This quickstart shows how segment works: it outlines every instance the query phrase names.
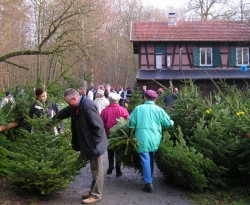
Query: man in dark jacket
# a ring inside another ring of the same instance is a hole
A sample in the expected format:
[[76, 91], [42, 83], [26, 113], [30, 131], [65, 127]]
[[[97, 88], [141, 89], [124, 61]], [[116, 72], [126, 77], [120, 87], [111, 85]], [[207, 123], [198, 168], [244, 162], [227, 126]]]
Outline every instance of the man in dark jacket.
[[178, 96], [178, 89], [176, 88], [174, 88], [173, 93], [172, 93], [168, 95], [163, 98], [163, 102], [164, 102], [166, 107], [170, 107], [172, 108], [175, 101], [177, 100]]
[[90, 166], [93, 179], [91, 187], [89, 192], [83, 194], [84, 201], [81, 201], [85, 204], [90, 204], [95, 203], [101, 200], [101, 197], [103, 188], [104, 178], [103, 173], [102, 154], [104, 154], [107, 149], [108, 145], [108, 141], [105, 132], [104, 126], [97, 107], [95, 103], [91, 100], [79, 94], [79, 92], [74, 89], [70, 88], [65, 91], [64, 98], [65, 102], [69, 105], [58, 113], [55, 118], [58, 119], [63, 119], [71, 117], [72, 141], [72, 146], [76, 151], [80, 151], [83, 161], [90, 160]]

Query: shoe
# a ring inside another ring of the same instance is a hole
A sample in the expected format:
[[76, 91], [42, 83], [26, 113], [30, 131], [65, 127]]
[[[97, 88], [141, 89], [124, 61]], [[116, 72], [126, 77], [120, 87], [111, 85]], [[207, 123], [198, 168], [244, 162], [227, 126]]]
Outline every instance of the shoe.
[[116, 173], [116, 177], [118, 177], [122, 176], [122, 172], [121, 171], [117, 171]]
[[98, 198], [91, 196], [89, 198], [82, 200], [82, 203], [85, 204], [91, 204], [101, 201], [101, 198]]
[[108, 175], [112, 174], [113, 169], [114, 171], [114, 166], [112, 166], [108, 168], [107, 173]]
[[85, 193], [81, 196], [83, 197], [81, 198], [86, 199], [90, 197], [90, 191]]
[[153, 185], [151, 184], [145, 184], [145, 185], [143, 189], [144, 192], [147, 192], [152, 193], [153, 191]]

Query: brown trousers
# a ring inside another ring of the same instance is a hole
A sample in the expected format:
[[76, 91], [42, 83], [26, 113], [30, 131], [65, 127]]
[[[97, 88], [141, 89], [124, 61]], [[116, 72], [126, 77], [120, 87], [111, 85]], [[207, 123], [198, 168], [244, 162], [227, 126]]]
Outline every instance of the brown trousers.
[[94, 158], [90, 160], [90, 166], [93, 180], [92, 181], [90, 192], [91, 194], [92, 195], [96, 197], [101, 198], [103, 189], [104, 181], [103, 165], [102, 160], [102, 156], [101, 156]]

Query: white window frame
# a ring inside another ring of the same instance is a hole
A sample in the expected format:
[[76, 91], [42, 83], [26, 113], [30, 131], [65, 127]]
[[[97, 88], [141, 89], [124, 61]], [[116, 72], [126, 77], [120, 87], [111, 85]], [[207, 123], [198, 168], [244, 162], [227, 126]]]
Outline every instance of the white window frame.
[[[200, 60], [199, 63], [200, 61], [200, 66], [213, 66], [213, 51], [212, 47], [203, 47], [199, 48], [199, 56]], [[201, 63], [203, 50], [205, 51], [205, 63], [203, 64]], [[208, 51], [210, 51], [211, 55], [211, 63], [208, 63]]]
[[[242, 65], [248, 66], [249, 64], [249, 47], [236, 47], [236, 65], [239, 66], [244, 66]], [[245, 54], [244, 56], [244, 52], [245, 50]], [[248, 63], [243, 63], [246, 62]], [[240, 56], [239, 54], [240, 52]]]

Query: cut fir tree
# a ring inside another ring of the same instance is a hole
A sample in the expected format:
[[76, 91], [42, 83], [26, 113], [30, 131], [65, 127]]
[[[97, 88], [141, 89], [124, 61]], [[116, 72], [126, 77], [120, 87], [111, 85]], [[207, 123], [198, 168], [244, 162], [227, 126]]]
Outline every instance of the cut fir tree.
[[44, 195], [49, 194], [56, 191], [60, 191], [64, 190], [68, 187], [70, 182], [75, 180], [74, 176], [78, 175], [81, 168], [87, 164], [83, 163], [80, 155], [75, 152], [71, 147], [70, 142], [68, 141], [66, 136], [70, 134], [66, 132], [63, 134], [53, 135], [53, 129], [54, 125], [47, 126], [48, 118], [46, 116], [31, 120], [34, 131], [32, 134], [26, 130], [20, 130], [20, 136], [18, 137], [16, 142], [12, 143], [10, 157], [11, 160], [8, 166], [9, 175], [8, 179], [11, 185], [19, 189], [30, 190], [39, 194]]
[[137, 152], [137, 142], [134, 134], [134, 130], [130, 129], [129, 128], [129, 122], [123, 118], [119, 118], [121, 119], [117, 119], [117, 125], [116, 125], [110, 129], [111, 135], [110, 133], [109, 144], [109, 149], [111, 149], [115, 150], [117, 160], [121, 162], [123, 166], [128, 168], [132, 168], [139, 172], [141, 172], [141, 166], [139, 156]]

